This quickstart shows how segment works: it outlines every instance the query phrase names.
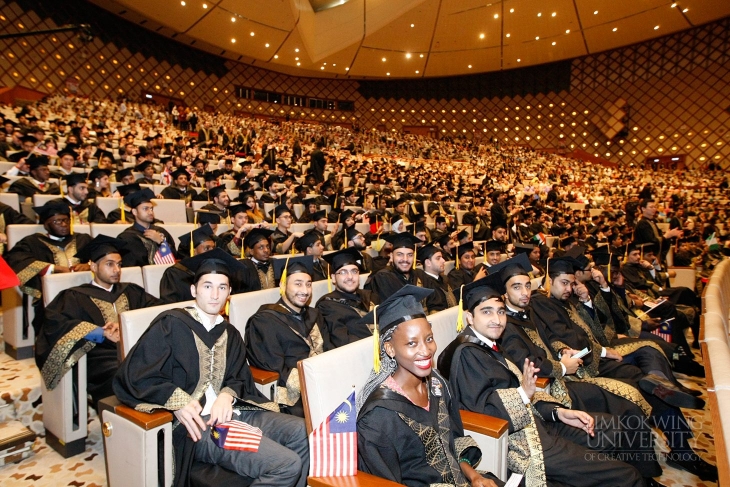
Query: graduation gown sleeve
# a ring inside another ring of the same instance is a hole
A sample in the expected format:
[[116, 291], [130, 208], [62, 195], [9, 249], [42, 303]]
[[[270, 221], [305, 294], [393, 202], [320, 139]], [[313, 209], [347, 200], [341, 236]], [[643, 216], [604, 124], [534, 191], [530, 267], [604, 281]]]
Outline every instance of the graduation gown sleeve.
[[178, 263], [166, 269], [160, 281], [160, 296], [163, 302], [168, 303], [183, 302], [193, 299], [190, 288], [193, 282], [194, 274], [190, 270]]

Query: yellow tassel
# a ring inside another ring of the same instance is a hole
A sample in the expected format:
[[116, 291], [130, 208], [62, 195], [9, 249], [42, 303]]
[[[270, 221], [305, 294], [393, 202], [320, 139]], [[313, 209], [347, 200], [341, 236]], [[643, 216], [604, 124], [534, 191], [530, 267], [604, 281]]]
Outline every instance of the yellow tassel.
[[[195, 255], [194, 252], [195, 246], [193, 238], [193, 230], [191, 230], [190, 235], [190, 257], [192, 257]], [[198, 215], [198, 213], [195, 213], [194, 220], [194, 225], [197, 225]]]
[[290, 256], [287, 256], [287, 257], [280, 281], [280, 297], [284, 297], [285, 293], [287, 276], [287, 269]]
[[612, 281], [611, 276], [611, 267], [612, 253], [609, 253], [609, 257], [608, 270], [607, 274], [608, 276], [608, 284], [610, 285]]
[[327, 282], [328, 292], [331, 293], [332, 291], [332, 285], [331, 274], [330, 269], [328, 264], [327, 273]]
[[122, 223], [126, 223], [125, 209], [124, 207], [123, 198], [120, 198], [119, 202], [119, 206], [121, 211], [121, 221]]
[[378, 305], [376, 305], [373, 310], [374, 319], [373, 342], [374, 343], [373, 350], [374, 355], [373, 356], [374, 365], [372, 366], [377, 375], [380, 371], [381, 364], [380, 361], [379, 336], [379, 333], [377, 321], [377, 309]]
[[75, 215], [75, 211], [71, 210], [70, 212], [69, 227], [70, 234], [73, 235], [74, 233], [74, 225]]
[[483, 254], [483, 264], [486, 265], [487, 263], [487, 252], [488, 254], [486, 247], [486, 242], [484, 243]]
[[459, 260], [460, 260], [458, 252], [459, 244], [458, 240], [457, 242], [455, 256], [455, 267], [458, 271], [459, 267]]
[[225, 305], [224, 312], [225, 316], [227, 317], [230, 315], [229, 300], [227, 300]]
[[60, 197], [63, 198], [64, 198], [63, 184], [62, 185], [63, 181], [61, 180], [59, 180], [59, 185]]
[[417, 261], [417, 247], [415, 251], [414, 249], [413, 259], [413, 263], [412, 268], [414, 270], [416, 269]]
[[227, 217], [227, 223], [230, 228], [231, 222], [230, 213]]
[[458, 305], [457, 322], [457, 333], [460, 333], [464, 329], [463, 306], [463, 292], [464, 284], [460, 288], [460, 296]]
[[549, 259], [550, 261], [549, 257], [546, 262], [546, 267], [545, 286], [545, 290], [548, 295], [550, 294], [551, 286], [550, 287], [549, 268]]
[[244, 259], [245, 257], [245, 251], [244, 249], [245, 247], [243, 243], [243, 239], [242, 238], [241, 242], [240, 259]]

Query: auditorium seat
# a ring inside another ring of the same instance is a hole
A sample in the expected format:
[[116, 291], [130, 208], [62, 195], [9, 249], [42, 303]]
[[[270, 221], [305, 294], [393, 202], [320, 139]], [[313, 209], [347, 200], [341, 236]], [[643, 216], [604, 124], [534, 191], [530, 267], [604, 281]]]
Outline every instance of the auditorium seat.
[[160, 299], [160, 282], [165, 271], [174, 264], [161, 264], [159, 265], [149, 265], [142, 267], [142, 273], [144, 280], [144, 287], [146, 292]]
[[14, 209], [20, 213], [20, 207], [18, 195], [14, 193], [0, 193], [0, 203], [6, 204]]

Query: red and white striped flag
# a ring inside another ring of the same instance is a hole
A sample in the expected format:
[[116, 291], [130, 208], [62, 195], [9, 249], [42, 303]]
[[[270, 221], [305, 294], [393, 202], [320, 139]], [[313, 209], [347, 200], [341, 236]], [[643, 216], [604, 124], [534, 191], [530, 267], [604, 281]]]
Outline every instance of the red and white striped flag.
[[154, 264], [175, 264], [175, 259], [171, 249], [167, 242], [163, 241], [159, 246], [159, 247], [153, 258]]
[[665, 321], [661, 323], [659, 327], [651, 331], [651, 333], [656, 335], [664, 339], [667, 343], [672, 343], [672, 324]]
[[233, 420], [228, 422], [216, 425], [211, 429], [211, 433], [214, 443], [219, 447], [229, 450], [234, 450], [256, 452], [258, 451], [262, 436], [261, 430], [244, 422]]
[[310, 477], [333, 477], [352, 476], [357, 474], [357, 437], [356, 428], [357, 414], [355, 406], [355, 391], [342, 403], [309, 435], [310, 453]]

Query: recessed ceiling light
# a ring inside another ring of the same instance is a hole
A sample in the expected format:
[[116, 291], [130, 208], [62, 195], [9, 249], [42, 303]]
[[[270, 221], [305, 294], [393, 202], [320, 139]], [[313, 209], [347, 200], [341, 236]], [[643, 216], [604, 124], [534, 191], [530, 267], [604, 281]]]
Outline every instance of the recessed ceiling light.
[[274, 59], [278, 59], [279, 56], [278, 55], [274, 55]]
[[386, 75], [389, 76], [390, 76], [390, 72], [387, 72]]
[[494, 18], [497, 19], [499, 16], [499, 14], [494, 14]]
[[411, 23], [413, 24], [410, 24], [410, 27], [413, 28], [415, 27], [415, 24]]
[[484, 35], [483, 33], [479, 35], [480, 40], [481, 39], [484, 39], [485, 37], [485, 33]]
[[552, 46], [555, 46], [556, 44], [556, 43], [554, 40], [552, 43]]
[[328, 64], [325, 62], [323, 62], [323, 65], [325, 66]]
[[512, 35], [509, 33], [507, 33], [506, 36], [508, 38]]
[[567, 34], [571, 33], [570, 32], [570, 29], [568, 29], [564, 32]]
[[186, 4], [186, 2], [184, 1], [182, 1], [180, 2], [182, 6], [185, 6]]
[[231, 19], [232, 22], [235, 22], [236, 20], [235, 16], [234, 18], [233, 16]]
[[405, 56], [408, 60], [409, 59], [412, 57], [411, 53], [406, 53]]
[[299, 57], [295, 57], [295, 61], [299, 61]]
[[471, 69], [472, 67], [471, 63], [469, 66], [468, 64], [468, 68]]
[[299, 62], [296, 63], [298, 67], [299, 66], [302, 64]]
[[688, 10], [690, 9], [686, 8], [681, 11], [684, 13], [688, 12]]
[[672, 3], [670, 7], [670, 8], [674, 8], [678, 5], [676, 3]]
[[535, 40], [539, 40], [541, 38], [538, 36], [536, 36]]
[[517, 61], [518, 63], [521, 62], [521, 59], [518, 58]]
[[386, 58], [384, 56], [382, 59], [382, 62], [386, 62]]
[[510, 11], [510, 13], [514, 13], [514, 8], [511, 8]]
[[539, 17], [543, 16], [542, 15], [540, 11], [537, 15]]
[[595, 15], [599, 14], [598, 13], [598, 10], [596, 10], [592, 13]]
[[351, 68], [347, 67], [345, 69], [346, 71], [350, 71], [348, 70]]
[[269, 42], [268, 44], [267, 42], [265, 45], [266, 48], [269, 48], [270, 46]]
[[250, 36], [255, 36], [255, 34], [252, 30], [252, 32], [250, 32]]
[[336, 67], [336, 64], [334, 63], [331, 65], [334, 67]]
[[659, 25], [656, 25], [654, 28], [654, 30], [658, 30], [659, 29]]
[[322, 65], [321, 70], [324, 70], [326, 68], [323, 66]]
[[558, 13], [554, 12], [550, 15], [553, 17], [556, 17], [556, 14]]
[[419, 74], [419, 70], [416, 70], [415, 73], [418, 74]]
[[299, 52], [299, 48], [295, 48], [295, 52], [299, 53], [297, 52]]
[[422, 58], [425, 56], [422, 54], [421, 53], [419, 57]]
[[618, 30], [617, 27], [615, 27], [611, 30], [614, 32], [616, 32]]
[[233, 37], [231, 40], [232, 43], [235, 43], [236, 41], [235, 37], [234, 39]]
[[203, 5], [202, 5], [204, 9], [207, 9], [208, 8], [207, 3], [203, 3]]

